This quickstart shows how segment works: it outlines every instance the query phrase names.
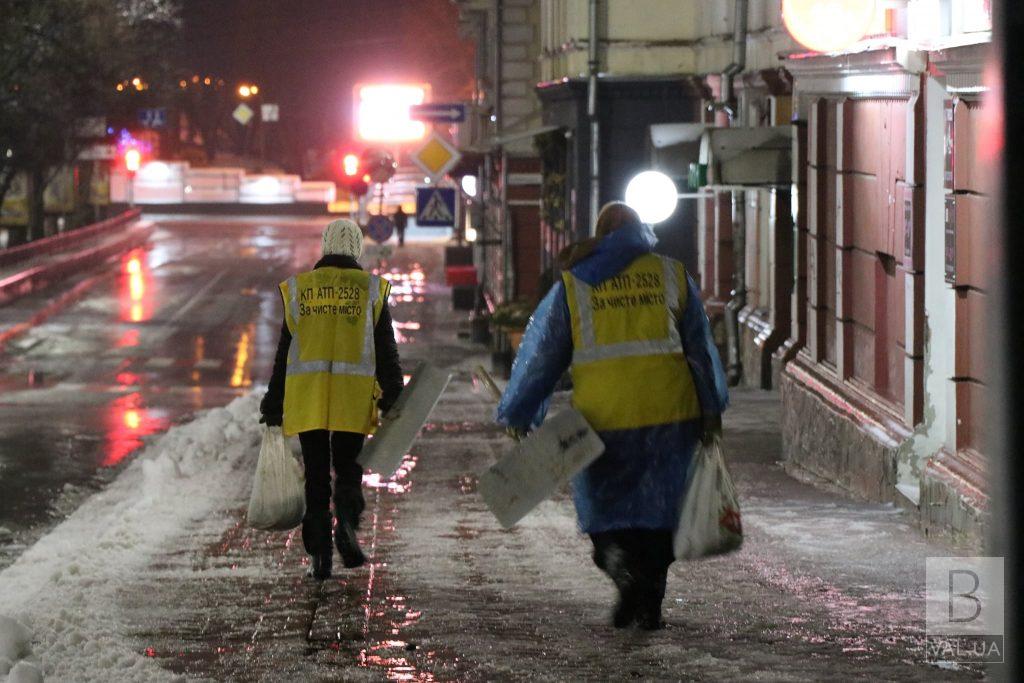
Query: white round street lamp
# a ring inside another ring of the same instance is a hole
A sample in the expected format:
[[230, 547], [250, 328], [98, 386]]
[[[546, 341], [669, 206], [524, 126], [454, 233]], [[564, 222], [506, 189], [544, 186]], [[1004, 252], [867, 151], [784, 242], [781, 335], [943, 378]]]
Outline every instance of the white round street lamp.
[[675, 212], [678, 201], [678, 191], [673, 181], [666, 175], [657, 171], [644, 171], [633, 177], [629, 182], [625, 191], [625, 203], [636, 211], [643, 222], [651, 224], [662, 222], [668, 218]]
[[876, 16], [877, 0], [782, 0], [782, 16], [785, 27], [796, 41], [813, 51], [825, 53], [843, 51], [860, 41], [871, 29]]

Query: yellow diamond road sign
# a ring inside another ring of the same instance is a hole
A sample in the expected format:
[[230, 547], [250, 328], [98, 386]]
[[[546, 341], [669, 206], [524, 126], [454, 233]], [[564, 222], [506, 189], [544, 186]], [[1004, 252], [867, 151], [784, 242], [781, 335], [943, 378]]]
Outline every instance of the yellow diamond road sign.
[[423, 145], [413, 153], [412, 160], [431, 178], [436, 179], [444, 175], [457, 164], [461, 157], [459, 151], [448, 141], [437, 133], [432, 133]]
[[253, 117], [255, 113], [248, 105], [242, 103], [233, 111], [232, 116], [238, 123], [244, 126], [248, 124]]

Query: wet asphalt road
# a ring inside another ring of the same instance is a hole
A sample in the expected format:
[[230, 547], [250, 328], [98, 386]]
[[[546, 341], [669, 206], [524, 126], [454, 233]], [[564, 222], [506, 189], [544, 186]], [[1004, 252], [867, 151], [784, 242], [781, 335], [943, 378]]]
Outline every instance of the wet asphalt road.
[[84, 297], [10, 343], [0, 355], [0, 568], [10, 563], [23, 549], [88, 495], [104, 485], [149, 437], [205, 408], [222, 405], [268, 377], [280, 326], [280, 306], [275, 285], [293, 272], [308, 267], [318, 259], [323, 219], [151, 219], [157, 220], [157, 229], [146, 247], [0, 309], [0, 331], [21, 321], [79, 282], [90, 280]]

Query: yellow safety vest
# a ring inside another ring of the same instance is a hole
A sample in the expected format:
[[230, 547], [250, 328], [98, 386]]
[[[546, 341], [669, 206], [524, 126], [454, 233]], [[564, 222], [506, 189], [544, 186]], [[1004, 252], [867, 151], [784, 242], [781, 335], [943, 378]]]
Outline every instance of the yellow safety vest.
[[618, 275], [592, 287], [567, 271], [563, 275], [571, 318], [573, 345], [572, 373], [573, 383], [573, 404], [596, 430], [622, 430], [669, 423], [697, 418], [701, 412], [691, 373], [685, 357], [677, 322], [686, 304], [686, 277], [683, 265], [673, 259], [648, 253], [636, 259]]
[[289, 435], [320, 429], [368, 434], [373, 432], [377, 423], [376, 398], [379, 394], [375, 376], [374, 328], [391, 288], [386, 280], [357, 269], [325, 267], [301, 273], [279, 284], [285, 306], [285, 320], [292, 337], [287, 360], [284, 401], [283, 432]]

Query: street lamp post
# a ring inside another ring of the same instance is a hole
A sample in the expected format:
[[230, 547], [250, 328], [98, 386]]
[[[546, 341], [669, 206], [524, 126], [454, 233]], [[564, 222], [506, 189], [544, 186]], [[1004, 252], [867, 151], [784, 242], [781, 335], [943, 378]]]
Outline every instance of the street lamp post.
[[137, 149], [131, 148], [125, 151], [124, 158], [125, 167], [128, 177], [128, 204], [129, 208], [134, 208], [134, 181], [141, 164], [141, 152]]
[[[247, 101], [251, 98], [255, 99], [261, 90], [258, 85], [254, 83], [243, 82], [239, 84], [236, 91], [238, 95], [243, 101]], [[243, 124], [241, 153], [247, 157], [252, 140], [251, 127]], [[260, 152], [261, 168], [265, 158], [265, 141], [262, 120], [258, 124], [259, 130], [260, 142]], [[258, 103], [254, 101], [252, 107], [257, 107]]]

